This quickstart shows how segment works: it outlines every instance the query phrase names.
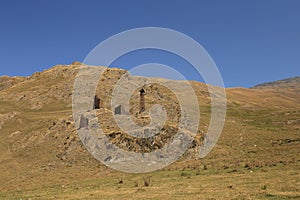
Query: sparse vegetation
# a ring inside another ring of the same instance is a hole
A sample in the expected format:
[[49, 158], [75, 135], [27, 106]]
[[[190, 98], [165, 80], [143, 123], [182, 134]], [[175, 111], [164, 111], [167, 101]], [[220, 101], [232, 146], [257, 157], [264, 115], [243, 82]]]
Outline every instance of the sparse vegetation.
[[[103, 165], [91, 156], [83, 146], [77, 134], [72, 117], [71, 100], [72, 86], [78, 65], [70, 66], [59, 66], [25, 79], [15, 79], [6, 84], [1, 81], [0, 99], [0, 199], [141, 199], [145, 198], [150, 199], [300, 199], [300, 178], [299, 174], [300, 162], [299, 147], [300, 149], [299, 122], [300, 114], [299, 87], [281, 89], [243, 89], [237, 88], [227, 89], [228, 103], [228, 111], [223, 132], [216, 146], [203, 160], [196, 157], [197, 147], [201, 142], [201, 135], [196, 138], [198, 142], [179, 160], [161, 170], [146, 174], [131, 174], [115, 171]], [[209, 97], [203, 84], [192, 82], [199, 99], [201, 112], [200, 134], [206, 133], [210, 117]], [[124, 72], [115, 69], [106, 74], [111, 86], [114, 79]], [[104, 95], [113, 88], [108, 87], [102, 91]], [[135, 112], [138, 108], [133, 106], [131, 111]], [[152, 101], [146, 99], [146, 105]], [[118, 138], [118, 133], [113, 135]], [[6, 78], [1, 80], [10, 80]]]

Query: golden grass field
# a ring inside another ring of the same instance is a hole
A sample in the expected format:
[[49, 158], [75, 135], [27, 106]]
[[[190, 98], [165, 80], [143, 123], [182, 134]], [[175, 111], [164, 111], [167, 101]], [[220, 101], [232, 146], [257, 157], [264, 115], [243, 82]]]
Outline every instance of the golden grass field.
[[[83, 146], [77, 134], [72, 117], [71, 99], [72, 95], [72, 87], [78, 67], [76, 63], [69, 66], [60, 65], [27, 78], [0, 78], [0, 199], [300, 199], [300, 99], [299, 82], [293, 82], [292, 87], [285, 87], [284, 83], [252, 89], [240, 88], [234, 88], [226, 89], [227, 97], [227, 115], [224, 128], [217, 144], [207, 157], [200, 159], [195, 156], [196, 150], [191, 148], [181, 159], [161, 170], [145, 174], [130, 174], [113, 170], [107, 167], [92, 157]], [[209, 97], [205, 92], [204, 83], [191, 82], [200, 102], [202, 119], [200, 127], [204, 130], [209, 122]], [[112, 84], [108, 80], [107, 84], [102, 84], [102, 95], [106, 96]], [[112, 70], [107, 76], [113, 81], [120, 74], [118, 70]]]

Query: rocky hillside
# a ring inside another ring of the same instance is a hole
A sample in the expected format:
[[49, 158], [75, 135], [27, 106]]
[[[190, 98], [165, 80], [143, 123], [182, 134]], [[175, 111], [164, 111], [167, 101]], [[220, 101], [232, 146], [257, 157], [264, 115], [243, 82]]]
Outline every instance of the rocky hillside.
[[251, 87], [254, 89], [299, 89], [300, 87], [300, 76], [295, 76], [297, 77], [289, 78], [272, 82], [265, 83], [256, 85], [257, 86]]
[[26, 78], [28, 77], [13, 77], [5, 76], [1, 76], [0, 79], [0, 91], [3, 90], [7, 89], [13, 86], [14, 85], [15, 85], [28, 79]]
[[[42, 72], [36, 73], [29, 77], [0, 77], [0, 172], [0, 184], [3, 190], [13, 190], [19, 187], [26, 188], [25, 180], [31, 180], [33, 185], [39, 185], [42, 181], [55, 182], [66, 176], [68, 180], [80, 178], [93, 177], [96, 172], [107, 169], [90, 155], [80, 141], [74, 122], [72, 114], [72, 98], [74, 81], [80, 67], [81, 63], [75, 62], [69, 65], [58, 65]], [[202, 137], [207, 131], [210, 119], [210, 96], [205, 84], [197, 82], [190, 82], [198, 98], [201, 114], [198, 134], [190, 149], [179, 162], [169, 168], [182, 168], [193, 166], [218, 166], [214, 163], [223, 163], [220, 167], [246, 166], [259, 165], [272, 165], [280, 162], [289, 163], [295, 163], [298, 159], [300, 120], [299, 77], [295, 78], [257, 86], [252, 89], [240, 88], [234, 88], [226, 89], [227, 97], [227, 116], [224, 129], [218, 144], [208, 158], [202, 162], [197, 162], [197, 149], [202, 141]], [[96, 93], [100, 98], [102, 102], [101, 108], [97, 110], [97, 117], [101, 119], [100, 124], [109, 139], [117, 145], [126, 150], [140, 152], [149, 152], [160, 148], [171, 139], [177, 129], [180, 116], [178, 99], [169, 89], [156, 84], [149, 84], [144, 87], [148, 92], [145, 98], [146, 109], [144, 114], [139, 114], [139, 88], [133, 93], [130, 102], [129, 114], [138, 125], [147, 125], [151, 121], [148, 114], [149, 108], [156, 104], [164, 105], [167, 113], [167, 122], [160, 131], [161, 134], [147, 140], [130, 137], [120, 130], [112, 118], [114, 110], [111, 106], [110, 100], [115, 83], [126, 71], [119, 69], [103, 68], [105, 71], [97, 86]], [[171, 84], [180, 86], [180, 81], [162, 80]], [[292, 88], [281, 90], [276, 88]], [[255, 163], [259, 158], [259, 164]]]

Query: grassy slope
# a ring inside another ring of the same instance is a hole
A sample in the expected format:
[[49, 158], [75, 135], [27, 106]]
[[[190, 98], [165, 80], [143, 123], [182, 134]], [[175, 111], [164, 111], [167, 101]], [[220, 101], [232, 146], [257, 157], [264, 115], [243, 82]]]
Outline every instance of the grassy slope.
[[[228, 89], [227, 92], [229, 104], [225, 126], [219, 141], [211, 153], [205, 159], [182, 159], [162, 170], [146, 174], [127, 174], [109, 169], [98, 162], [83, 148], [75, 133], [70, 117], [71, 109], [68, 102], [60, 101], [60, 96], [51, 95], [54, 100], [41, 109], [30, 109], [32, 100], [28, 99], [20, 103], [12, 99], [10, 94], [17, 93], [24, 93], [29, 87], [41, 86], [41, 93], [52, 87], [60, 87], [65, 84], [59, 79], [51, 80], [51, 73], [56, 73], [49, 70], [50, 75], [41, 74], [50, 79], [46, 81], [40, 77], [34, 78], [28, 86], [24, 81], [20, 86], [3, 91], [9, 97], [0, 96], [0, 114], [4, 115], [14, 111], [16, 116], [5, 120], [0, 131], [1, 142], [0, 167], [0, 199], [54, 199], [130, 199], [134, 198], [153, 199], [294, 199], [300, 198], [300, 178], [299, 174], [300, 162], [299, 150], [300, 146], [299, 123], [295, 122], [300, 117], [299, 94], [292, 91], [285, 91], [237, 89]], [[65, 145], [69, 145], [67, 150], [71, 152], [65, 158], [58, 156]], [[144, 186], [144, 177], [151, 177], [151, 183], [149, 187]], [[202, 110], [210, 110], [204, 106]], [[117, 183], [122, 179], [124, 183]], [[69, 120], [71, 125], [66, 125]]]

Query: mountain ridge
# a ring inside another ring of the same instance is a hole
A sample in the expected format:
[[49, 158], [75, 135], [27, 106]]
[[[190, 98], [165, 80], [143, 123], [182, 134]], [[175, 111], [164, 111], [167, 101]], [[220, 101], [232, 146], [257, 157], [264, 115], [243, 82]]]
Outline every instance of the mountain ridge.
[[[36, 75], [57, 69], [61, 67], [74, 67], [78, 69], [79, 66], [89, 66], [78, 61], [75, 61], [68, 65], [63, 64], [59, 64], [44, 70], [40, 72], [36, 72], [29, 76], [10, 76], [6, 75], [0, 76], [0, 90], [6, 89], [7, 88], [19, 82], [21, 82], [27, 79]], [[263, 89], [278, 88], [282, 87], [283, 88], [293, 88], [293, 89], [297, 88], [300, 84], [300, 76], [295, 76], [293, 77], [286, 78], [282, 79], [279, 79], [274, 81], [270, 81], [262, 83], [260, 83], [250, 87], [250, 89]], [[190, 82], [196, 82], [200, 83], [205, 84], [205, 83], [193, 80], [187, 80]], [[111, 68], [111, 69], [124, 70], [124, 69], [113, 67], [115, 68]], [[247, 88], [245, 87], [230, 87], [231, 89], [236, 88]], [[163, 79], [168, 80], [168, 79], [156, 77], [159, 79]], [[6, 86], [2, 85], [6, 84]]]
[[282, 79], [275, 81], [267, 82], [255, 85], [256, 86], [250, 87], [254, 89], [272, 88], [289, 88], [296, 89], [300, 87], [300, 76], [296, 76], [294, 77]]

